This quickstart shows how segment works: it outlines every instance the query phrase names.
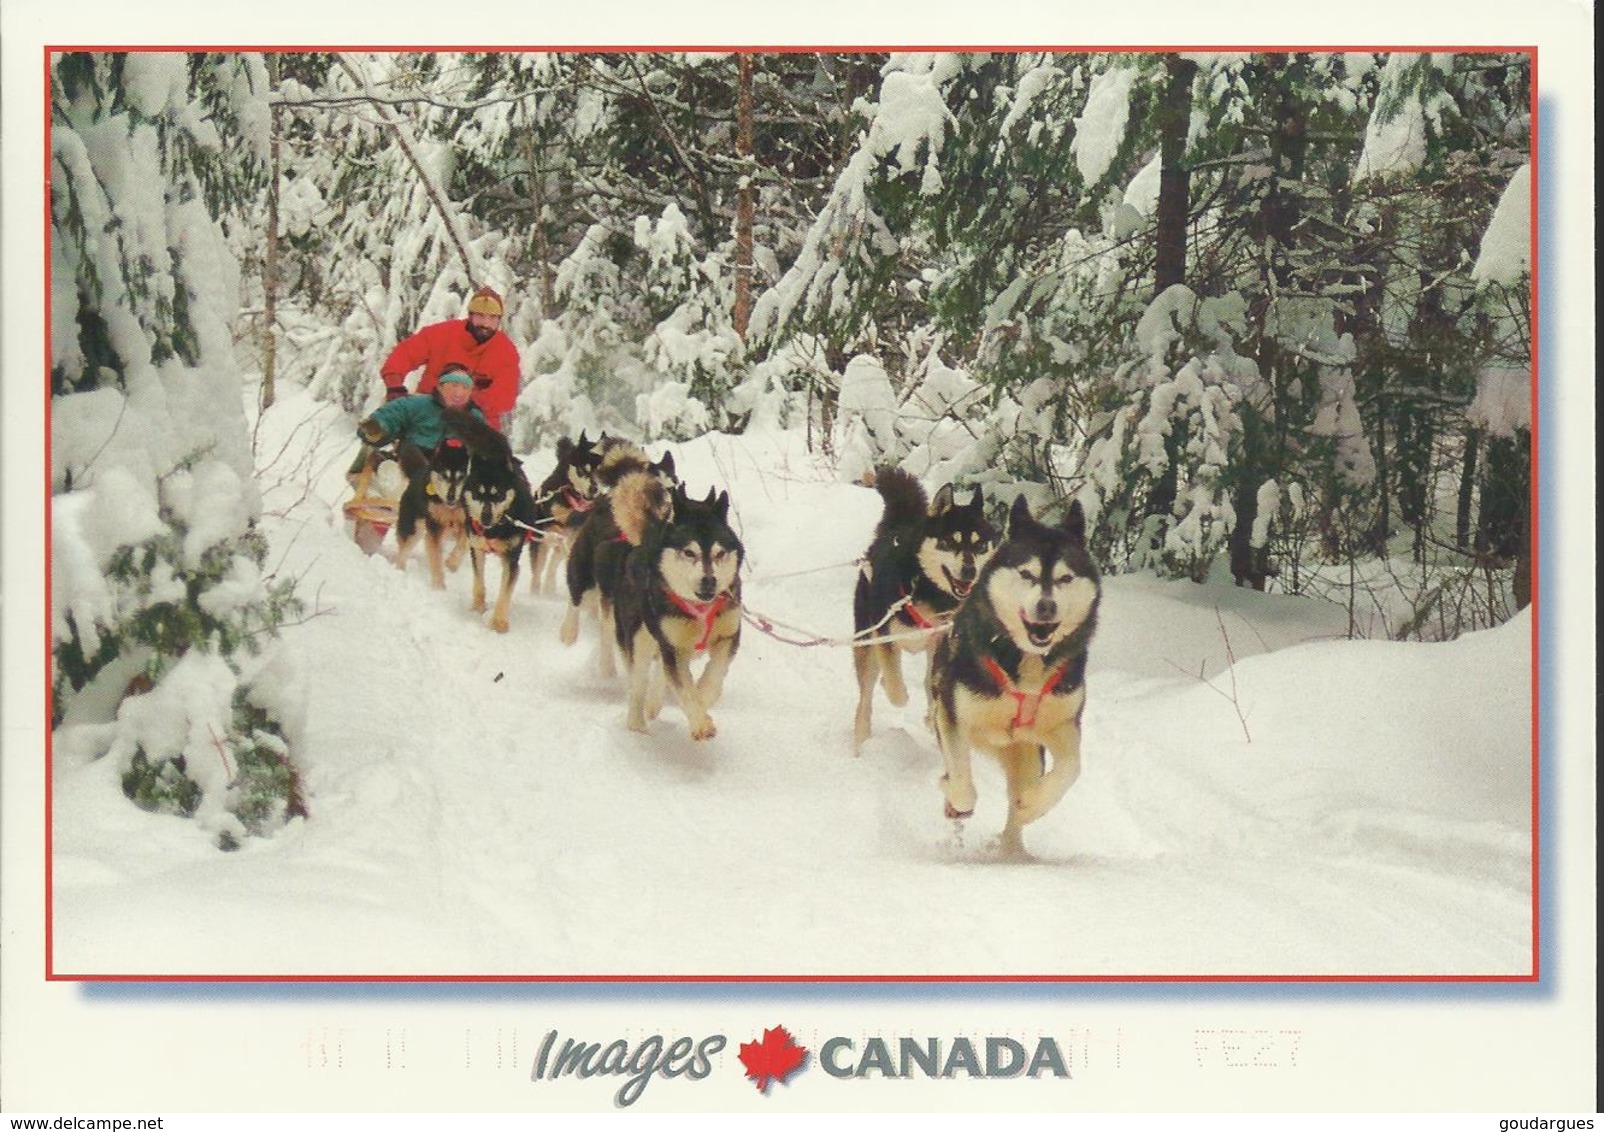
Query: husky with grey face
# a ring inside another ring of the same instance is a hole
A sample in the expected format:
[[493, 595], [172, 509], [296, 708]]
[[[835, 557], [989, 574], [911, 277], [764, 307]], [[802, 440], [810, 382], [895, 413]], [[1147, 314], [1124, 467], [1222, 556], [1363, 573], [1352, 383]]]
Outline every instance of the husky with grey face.
[[1004, 853], [1023, 854], [1022, 829], [1055, 806], [1078, 777], [1087, 649], [1094, 632], [1100, 595], [1099, 573], [1085, 546], [1084, 516], [1078, 502], [1072, 503], [1061, 525], [1053, 528], [1036, 521], [1022, 497], [1013, 505], [1004, 541], [984, 568], [969, 599], [960, 607], [950, 632], [939, 642], [931, 664], [930, 683], [935, 730], [946, 768], [941, 781], [948, 818], [968, 817], [977, 799], [971, 772], [971, 751], [977, 747], [1000, 760], [1008, 782], [1008, 814], [999, 844]]
[[[745, 550], [728, 522], [728, 493], [710, 494], [704, 501], [690, 500], [679, 486], [672, 493], [672, 521], [650, 517], [641, 544], [630, 551], [614, 603], [614, 627], [618, 646], [624, 657], [629, 681], [628, 727], [643, 732], [662, 706], [664, 679], [682, 704], [693, 740], [710, 739], [717, 733], [708, 711], [721, 695], [725, 675], [739, 644], [742, 612], [739, 573]], [[692, 679], [691, 663], [704, 655], [708, 662], [699, 679]]]

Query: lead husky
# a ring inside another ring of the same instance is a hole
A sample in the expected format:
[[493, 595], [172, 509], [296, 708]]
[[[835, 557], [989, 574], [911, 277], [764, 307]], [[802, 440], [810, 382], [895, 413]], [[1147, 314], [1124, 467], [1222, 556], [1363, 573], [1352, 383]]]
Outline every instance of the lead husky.
[[[641, 546], [630, 551], [616, 597], [614, 615], [616, 638], [629, 674], [628, 727], [642, 732], [661, 707], [664, 677], [683, 707], [693, 740], [711, 739], [717, 732], [708, 711], [720, 696], [727, 669], [739, 645], [741, 622], [740, 569], [745, 549], [728, 523], [729, 498], [726, 492], [695, 502], [677, 487], [672, 494], [672, 522], [649, 519]], [[705, 653], [708, 664], [699, 679], [691, 679], [691, 662]]]
[[870, 732], [874, 688], [883, 682], [889, 702], [899, 707], [907, 701], [899, 650], [926, 651], [934, 645], [937, 633], [917, 634], [944, 625], [970, 590], [997, 541], [997, 530], [986, 518], [978, 488], [967, 504], [955, 504], [952, 485], [944, 485], [930, 502], [916, 477], [890, 466], [877, 471], [875, 485], [885, 507], [859, 571], [854, 598], [855, 645], [852, 654], [860, 693], [854, 723], [854, 744], [860, 748]]
[[946, 770], [941, 780], [947, 817], [962, 818], [974, 812], [976, 793], [971, 774], [971, 748], [978, 747], [1001, 761], [1008, 784], [1008, 816], [999, 841], [1004, 853], [1023, 854], [1022, 827], [1049, 812], [1078, 777], [1087, 649], [1095, 628], [1100, 592], [1099, 574], [1085, 547], [1084, 515], [1078, 502], [1072, 504], [1059, 528], [1038, 523], [1021, 497], [1010, 512], [1005, 540], [983, 570], [969, 599], [960, 608], [950, 631], [939, 642], [929, 671], [934, 723]]

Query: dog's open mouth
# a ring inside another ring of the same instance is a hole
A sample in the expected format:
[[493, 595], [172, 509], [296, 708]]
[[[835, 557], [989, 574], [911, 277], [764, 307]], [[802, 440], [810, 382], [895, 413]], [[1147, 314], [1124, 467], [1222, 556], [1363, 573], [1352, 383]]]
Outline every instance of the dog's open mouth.
[[954, 577], [949, 570], [943, 567], [943, 572], [948, 583], [948, 587], [955, 597], [960, 599], [965, 598], [973, 587], [973, 580], [963, 581]]
[[1021, 612], [1021, 621], [1028, 640], [1037, 647], [1045, 648], [1050, 645], [1060, 626], [1060, 622], [1056, 621], [1044, 622], [1033, 622]]

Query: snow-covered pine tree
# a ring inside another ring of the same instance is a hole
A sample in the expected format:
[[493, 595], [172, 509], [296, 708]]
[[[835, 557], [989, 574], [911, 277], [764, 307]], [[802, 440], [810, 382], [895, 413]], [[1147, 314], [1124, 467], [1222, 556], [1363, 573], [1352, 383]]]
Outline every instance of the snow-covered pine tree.
[[246, 661], [297, 607], [292, 581], [270, 575], [267, 546], [256, 527], [259, 505], [230, 328], [238, 303], [238, 272], [214, 217], [257, 188], [267, 144], [266, 73], [256, 56], [161, 53], [62, 53], [51, 58], [51, 369], [53, 721], [90, 738], [70, 746], [115, 760], [127, 796], [146, 808], [198, 816], [225, 846], [275, 827], [302, 804], [276, 704], [253, 702]]

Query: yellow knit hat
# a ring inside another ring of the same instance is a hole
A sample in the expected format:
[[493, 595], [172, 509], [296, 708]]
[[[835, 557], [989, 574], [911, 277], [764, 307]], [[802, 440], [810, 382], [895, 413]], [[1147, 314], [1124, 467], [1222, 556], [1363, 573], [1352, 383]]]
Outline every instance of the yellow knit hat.
[[487, 286], [476, 291], [469, 301], [467, 309], [470, 314], [474, 313], [499, 317], [503, 316], [504, 310], [502, 298], [495, 290]]

